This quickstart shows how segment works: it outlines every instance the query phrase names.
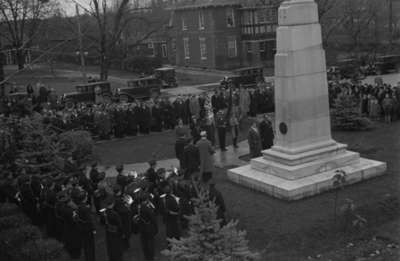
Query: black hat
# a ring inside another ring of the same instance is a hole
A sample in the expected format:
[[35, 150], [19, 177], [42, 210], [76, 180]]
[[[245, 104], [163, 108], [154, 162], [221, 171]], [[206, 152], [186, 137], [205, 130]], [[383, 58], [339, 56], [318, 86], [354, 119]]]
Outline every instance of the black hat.
[[86, 199], [87, 193], [87, 192], [80, 188], [73, 188], [71, 191], [71, 197], [73, 201], [77, 204], [78, 204], [82, 202]]
[[121, 172], [124, 168], [122, 164], [118, 165], [116, 167], [117, 172]]
[[70, 197], [68, 193], [66, 192], [68, 191], [63, 190], [65, 191], [61, 191], [57, 193], [56, 198], [58, 202], [60, 202], [64, 203], [69, 201], [70, 199]]

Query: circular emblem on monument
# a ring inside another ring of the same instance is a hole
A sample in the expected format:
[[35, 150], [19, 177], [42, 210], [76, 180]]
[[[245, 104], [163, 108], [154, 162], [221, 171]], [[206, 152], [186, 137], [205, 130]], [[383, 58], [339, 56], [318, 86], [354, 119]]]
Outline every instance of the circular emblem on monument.
[[279, 125], [279, 129], [281, 133], [285, 135], [287, 133], [288, 129], [287, 125], [283, 122], [282, 121]]

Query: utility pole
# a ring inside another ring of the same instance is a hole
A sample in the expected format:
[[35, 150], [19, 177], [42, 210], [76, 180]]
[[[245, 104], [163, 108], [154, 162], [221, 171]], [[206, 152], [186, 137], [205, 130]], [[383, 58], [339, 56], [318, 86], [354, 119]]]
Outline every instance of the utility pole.
[[0, 97], [3, 97], [5, 95], [4, 90], [4, 84], [1, 83], [4, 81], [4, 75], [5, 77], [4, 70], [4, 52], [3, 54], [1, 39], [0, 40]]
[[83, 48], [82, 35], [81, 30], [80, 17], [78, 4], [76, 4], [76, 12], [78, 29], [79, 55], [80, 55], [81, 69], [82, 75], [85, 81], [87, 81], [86, 69], [85, 64], [85, 54]]
[[388, 9], [389, 7], [389, 13], [388, 17], [389, 21], [389, 27], [388, 25], [389, 31], [389, 45], [390, 49], [392, 49], [393, 39], [393, 0], [388, 0], [389, 4]]

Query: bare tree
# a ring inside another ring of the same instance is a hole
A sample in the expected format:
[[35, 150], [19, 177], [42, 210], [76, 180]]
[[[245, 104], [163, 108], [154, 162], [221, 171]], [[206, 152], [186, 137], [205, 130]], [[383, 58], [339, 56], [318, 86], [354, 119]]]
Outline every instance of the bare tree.
[[[140, 35], [135, 38], [133, 45], [137, 45], [147, 39], [160, 29], [165, 23], [156, 19], [150, 19], [145, 14], [149, 12], [141, 12], [144, 11], [152, 11], [150, 10], [140, 10], [137, 8], [133, 8], [130, 4], [131, 0], [122, 0], [118, 1], [110, 0], [91, 0], [88, 8], [77, 0], [72, 0], [87, 12], [86, 13], [93, 17], [96, 22], [96, 36], [89, 34], [85, 34], [85, 37], [96, 43], [97, 50], [99, 54], [100, 72], [100, 79], [105, 81], [108, 77], [108, 71], [112, 60], [120, 50], [118, 48], [122, 48], [122, 52], [126, 52], [127, 40], [132, 41], [132, 39], [126, 39], [126, 35], [130, 35], [126, 32], [127, 28], [134, 31], [136, 27], [146, 24]], [[157, 17], [157, 15], [153, 15], [152, 18]]]
[[359, 52], [362, 44], [370, 37], [371, 27], [375, 20], [379, 11], [379, 1], [375, 0], [345, 0], [342, 11], [345, 18], [342, 28], [344, 33], [346, 34], [351, 42], [352, 51], [354, 51], [357, 55]]
[[16, 56], [19, 69], [23, 69], [25, 61], [26, 49], [30, 47], [34, 38], [38, 32], [43, 19], [49, 16], [56, 6], [56, 0], [0, 0], [0, 21], [3, 23], [0, 31], [0, 35], [10, 43], [14, 49]]

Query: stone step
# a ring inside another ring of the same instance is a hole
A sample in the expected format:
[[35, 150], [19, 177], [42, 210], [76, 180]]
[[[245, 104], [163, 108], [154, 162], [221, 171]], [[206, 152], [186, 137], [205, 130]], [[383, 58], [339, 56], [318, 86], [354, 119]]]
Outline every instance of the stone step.
[[289, 180], [294, 180], [306, 177], [312, 175], [338, 168], [344, 167], [348, 165], [355, 164], [359, 163], [360, 159], [360, 154], [355, 152], [349, 151], [343, 151], [342, 153], [335, 155], [330, 156], [322, 155], [321, 154], [320, 159], [305, 163], [293, 166], [282, 164], [276, 161], [268, 160], [262, 157], [251, 160], [251, 167], [256, 170], [283, 178]]

